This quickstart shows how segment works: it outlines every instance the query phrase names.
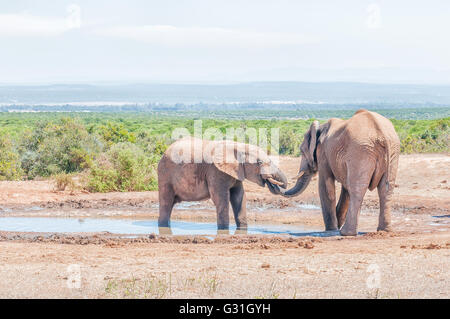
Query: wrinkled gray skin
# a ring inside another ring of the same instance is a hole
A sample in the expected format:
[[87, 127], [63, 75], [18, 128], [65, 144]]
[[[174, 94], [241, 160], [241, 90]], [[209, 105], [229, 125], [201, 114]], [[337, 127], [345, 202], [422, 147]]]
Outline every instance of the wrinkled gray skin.
[[219, 230], [229, 228], [229, 210], [230, 202], [234, 213], [235, 222], [238, 229], [247, 229], [245, 192], [242, 183], [246, 179], [263, 187], [267, 184], [270, 191], [275, 194], [279, 194], [279, 187], [268, 180], [276, 181], [282, 187], [286, 188], [287, 180], [282, 171], [274, 165], [266, 153], [256, 146], [228, 141], [211, 141], [192, 138], [185, 138], [174, 143], [167, 149], [159, 163], [158, 168], [159, 198], [159, 227], [169, 227], [171, 214], [174, 204], [183, 201], [199, 201], [211, 198], [216, 207], [217, 217], [217, 225]]
[[[348, 120], [333, 118], [321, 126], [316, 120], [305, 135], [300, 148], [302, 155], [299, 173], [304, 173], [297, 180], [294, 187], [286, 191], [280, 190], [281, 194], [286, 197], [297, 196], [304, 191], [315, 174], [319, 172], [319, 193], [321, 202], [322, 212], [326, 230], [336, 230], [340, 229], [341, 235], [357, 235], [358, 219], [362, 202], [367, 189], [373, 190], [377, 186], [380, 203], [380, 210], [378, 230], [389, 231], [391, 227], [391, 221], [390, 206], [396, 178], [400, 148], [400, 141], [391, 122], [379, 114], [365, 110], [359, 110]], [[341, 193], [338, 203], [336, 207], [335, 180], [342, 184]]]

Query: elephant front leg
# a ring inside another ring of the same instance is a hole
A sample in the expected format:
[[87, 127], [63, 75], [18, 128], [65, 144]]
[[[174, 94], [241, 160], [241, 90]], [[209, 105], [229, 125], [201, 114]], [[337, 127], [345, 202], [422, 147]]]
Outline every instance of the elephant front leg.
[[246, 199], [245, 192], [243, 187], [242, 182], [238, 182], [238, 185], [230, 189], [230, 200], [233, 211], [236, 224], [238, 230], [242, 230], [247, 229], [246, 203]]
[[218, 190], [210, 191], [211, 198], [216, 207], [217, 220], [217, 224], [218, 230], [229, 230], [229, 209], [230, 197], [230, 193], [228, 189], [224, 190]]
[[338, 230], [338, 226], [336, 214], [336, 205], [335, 184], [335, 180], [333, 176], [329, 174], [323, 174], [319, 173], [319, 192], [324, 223], [325, 223], [326, 231], [331, 231]]

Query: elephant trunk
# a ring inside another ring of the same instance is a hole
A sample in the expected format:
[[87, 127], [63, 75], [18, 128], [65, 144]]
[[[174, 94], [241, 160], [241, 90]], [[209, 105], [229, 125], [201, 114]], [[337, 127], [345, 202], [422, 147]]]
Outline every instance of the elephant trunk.
[[282, 196], [287, 197], [292, 197], [296, 196], [300, 194], [306, 189], [310, 182], [313, 176], [314, 175], [307, 172], [306, 172], [299, 178], [297, 180], [296, 184], [291, 189], [284, 191], [286, 190], [280, 190]]
[[275, 179], [276, 180], [282, 183], [281, 187], [285, 189], [286, 187], [287, 189], [288, 182], [287, 178], [281, 170], [278, 170], [273, 176]]
[[265, 179], [267, 185], [271, 193], [278, 195], [281, 193], [281, 188], [286, 190], [288, 183], [287, 177], [284, 174], [280, 169], [277, 169], [276, 171], [269, 175], [271, 176], [263, 175], [263, 179]]

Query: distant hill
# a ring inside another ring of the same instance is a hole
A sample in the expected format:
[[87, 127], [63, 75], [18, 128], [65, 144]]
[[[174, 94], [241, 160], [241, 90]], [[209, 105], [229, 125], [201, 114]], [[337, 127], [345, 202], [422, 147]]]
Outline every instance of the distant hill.
[[338, 107], [342, 109], [368, 106], [380, 108], [429, 107], [445, 107], [450, 106], [450, 86], [349, 83], [266, 82], [251, 82], [247, 83], [221, 84], [145, 84], [110, 85], [58, 85], [0, 86], [0, 111], [22, 110], [97, 111], [106, 107], [106, 110], [121, 110], [184, 109], [191, 108], [199, 110], [217, 107], [233, 109], [251, 108], [266, 109], [297, 107], [311, 107], [319, 109], [333, 108]]

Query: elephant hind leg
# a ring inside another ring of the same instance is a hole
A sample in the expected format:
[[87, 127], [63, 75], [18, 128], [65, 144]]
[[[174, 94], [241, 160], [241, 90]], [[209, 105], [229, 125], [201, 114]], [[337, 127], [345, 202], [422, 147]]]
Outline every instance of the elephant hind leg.
[[394, 183], [386, 184], [386, 175], [384, 175], [381, 180], [377, 188], [379, 197], [380, 209], [378, 231], [391, 231], [391, 213], [390, 208], [394, 187]]
[[175, 196], [173, 191], [171, 187], [169, 186], [160, 185], [159, 192], [159, 210], [158, 227], [170, 227], [170, 218], [173, 207], [175, 203]]
[[340, 197], [336, 208], [336, 212], [338, 224], [338, 228], [340, 229], [343, 225], [345, 223], [347, 212], [349, 205], [350, 199], [348, 191], [342, 185], [341, 190]]
[[[364, 191], [357, 190], [349, 193], [349, 206], [345, 222], [341, 229], [341, 235], [346, 236], [356, 236], [357, 234], [359, 215], [361, 207], [365, 193]], [[367, 190], [368, 182], [366, 188]]]
[[221, 188], [215, 189], [210, 187], [210, 195], [212, 200], [216, 207], [217, 220], [217, 224], [218, 230], [229, 230], [229, 215], [230, 197], [230, 193], [229, 189]]
[[358, 232], [358, 223], [361, 206], [366, 192], [368, 188], [375, 169], [375, 162], [370, 162], [368, 161], [364, 163], [360, 162], [348, 167], [347, 189], [349, 196], [349, 204], [344, 224], [341, 229], [341, 235], [346, 236], [356, 236]]

